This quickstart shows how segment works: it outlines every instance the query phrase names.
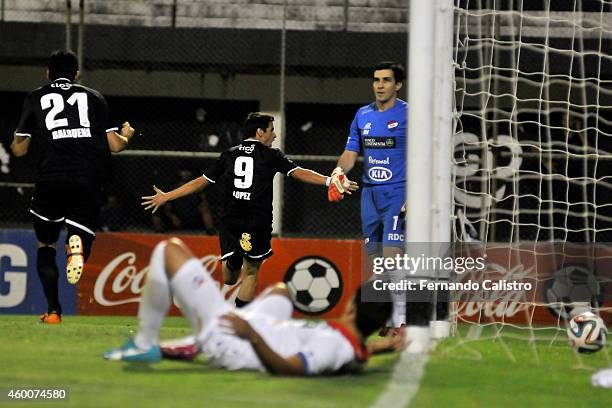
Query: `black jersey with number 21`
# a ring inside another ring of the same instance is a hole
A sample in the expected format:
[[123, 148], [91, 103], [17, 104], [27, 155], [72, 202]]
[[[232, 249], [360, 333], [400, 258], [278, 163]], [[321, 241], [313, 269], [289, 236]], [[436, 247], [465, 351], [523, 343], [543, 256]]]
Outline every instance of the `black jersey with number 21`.
[[102, 95], [95, 90], [73, 83], [67, 79], [60, 78], [35, 90], [26, 96], [16, 135], [32, 138], [32, 143], [37, 144], [41, 154], [38, 169], [40, 178], [52, 178], [58, 176], [76, 176], [100, 179], [110, 178], [110, 152], [106, 135], [107, 131], [118, 129], [110, 124], [108, 107]]
[[223, 179], [224, 195], [222, 217], [225, 226], [263, 227], [271, 227], [272, 219], [273, 181], [275, 174], [279, 172], [288, 175], [298, 167], [295, 163], [285, 157], [280, 150], [268, 147], [254, 139], [247, 139], [240, 144], [222, 153], [216, 162], [204, 172], [204, 178], [213, 183]]

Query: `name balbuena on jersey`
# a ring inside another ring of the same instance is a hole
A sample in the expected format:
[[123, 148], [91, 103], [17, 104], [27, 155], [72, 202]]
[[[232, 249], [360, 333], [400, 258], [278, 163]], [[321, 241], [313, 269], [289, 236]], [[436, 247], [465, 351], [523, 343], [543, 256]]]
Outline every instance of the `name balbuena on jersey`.
[[364, 174], [362, 179], [365, 184], [378, 185], [400, 183], [405, 182], [406, 176], [406, 152], [407, 110], [408, 106], [405, 101], [398, 99], [393, 107], [383, 112], [377, 110], [375, 103], [359, 108], [351, 125], [349, 138], [345, 149], [350, 151], [359, 152], [363, 151], [364, 161]]
[[61, 78], [31, 92], [26, 96], [16, 135], [21, 136], [32, 137], [32, 142], [38, 144], [42, 153], [38, 164], [39, 176], [43, 178], [61, 175], [81, 176], [102, 179], [110, 176], [110, 152], [106, 132], [119, 129], [110, 125], [108, 107], [102, 95], [95, 90], [73, 83], [67, 79]]
[[298, 168], [296, 164], [285, 157], [280, 150], [268, 147], [254, 139], [247, 139], [240, 144], [222, 153], [216, 162], [202, 174], [209, 182], [214, 183], [220, 180], [224, 181], [224, 207], [222, 211], [222, 218], [226, 224], [254, 227], [271, 227], [272, 221], [273, 179], [277, 172], [289, 175]]

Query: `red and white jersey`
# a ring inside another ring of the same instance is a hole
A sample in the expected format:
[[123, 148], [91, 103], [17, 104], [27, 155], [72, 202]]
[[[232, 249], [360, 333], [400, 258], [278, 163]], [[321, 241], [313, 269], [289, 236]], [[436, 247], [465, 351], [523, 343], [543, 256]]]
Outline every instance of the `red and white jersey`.
[[[312, 375], [336, 372], [348, 364], [365, 358], [360, 346], [345, 329], [332, 323], [291, 319], [292, 304], [286, 297], [272, 295], [257, 300], [243, 309], [237, 311], [277, 354], [285, 358], [297, 355], [303, 360], [306, 375]], [[224, 331], [218, 324], [212, 324], [207, 331], [198, 337], [204, 353], [212, 365], [231, 370], [253, 370], [266, 371], [249, 342]]]

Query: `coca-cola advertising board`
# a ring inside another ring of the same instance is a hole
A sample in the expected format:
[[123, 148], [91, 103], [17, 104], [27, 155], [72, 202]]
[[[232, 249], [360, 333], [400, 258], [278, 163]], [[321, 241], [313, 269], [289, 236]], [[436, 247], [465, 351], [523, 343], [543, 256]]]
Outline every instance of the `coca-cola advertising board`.
[[[454, 304], [461, 320], [484, 322], [501, 322], [521, 324], [560, 324], [560, 316], [543, 304], [551, 302], [551, 293], [563, 296], [563, 288], [552, 287], [553, 283], [565, 274], [576, 274], [583, 277], [593, 273], [598, 277], [601, 314], [608, 323], [612, 323], [610, 295], [612, 282], [610, 276], [612, 256], [599, 256], [595, 263], [587, 256], [572, 256], [564, 244], [562, 252], [546, 244], [524, 244], [518, 247], [490, 244], [486, 246], [486, 273], [498, 280], [521, 280], [535, 282], [535, 289], [521, 298], [500, 290], [496, 302], [471, 300], [465, 297]], [[298, 294], [295, 303], [296, 317], [334, 318], [339, 315], [361, 281], [363, 251], [362, 242], [357, 240], [330, 240], [275, 238], [272, 242], [274, 255], [263, 264], [258, 280], [257, 292], [274, 283], [284, 281]], [[127, 233], [98, 233], [86, 270], [76, 289], [60, 277], [60, 294], [65, 314], [98, 315], [136, 315], [151, 253], [156, 244], [171, 237], [167, 235]], [[33, 231], [4, 229], [2, 235], [0, 273], [0, 313], [43, 313], [46, 308], [35, 266], [35, 239]], [[234, 298], [240, 285], [229, 287], [222, 286], [218, 238], [209, 236], [180, 235], [182, 239], [217, 281], [228, 300]], [[59, 250], [58, 264], [63, 264], [64, 257]], [[181, 314], [174, 306], [170, 313], [174, 315]], [[471, 274], [474, 280], [482, 279], [476, 274]]]
[[[573, 302], [591, 303], [598, 308], [602, 317], [608, 325], [612, 323], [612, 248], [606, 244], [590, 244], [559, 242], [532, 243], [527, 242], [513, 245], [492, 243], [485, 245], [463, 245], [472, 257], [483, 256], [486, 260], [483, 270], [474, 269], [463, 275], [458, 281], [484, 282], [489, 280], [487, 297], [496, 301], [475, 301], [468, 296], [461, 296], [461, 301], [454, 303], [457, 307], [456, 311], [462, 320], [483, 323], [500, 322], [514, 324], [550, 324], [563, 326], [565, 319], [569, 317]], [[518, 283], [530, 285], [530, 289], [514, 290], [509, 285]]]
[[[264, 262], [258, 276], [257, 293], [272, 284], [284, 281], [286, 277], [298, 292], [299, 299], [296, 303], [296, 316], [313, 315], [320, 317], [334, 317], [339, 315], [343, 306], [360, 283], [359, 257], [361, 242], [342, 240], [319, 240], [284, 238], [275, 239], [271, 240], [274, 255]], [[152, 249], [160, 242], [170, 237], [166, 235], [126, 233], [98, 233], [85, 273], [78, 284], [77, 313], [83, 315], [136, 315]], [[217, 237], [206, 236], [180, 235], [181, 238], [217, 281], [228, 299], [235, 297], [240, 283], [230, 288], [222, 286], [220, 249]], [[180, 312], [174, 305], [170, 313], [177, 316]], [[305, 287], [299, 287], [305, 281]]]

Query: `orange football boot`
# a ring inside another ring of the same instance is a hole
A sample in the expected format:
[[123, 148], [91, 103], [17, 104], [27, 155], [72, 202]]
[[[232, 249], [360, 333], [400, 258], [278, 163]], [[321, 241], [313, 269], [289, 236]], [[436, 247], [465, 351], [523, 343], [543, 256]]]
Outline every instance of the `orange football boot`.
[[61, 315], [57, 313], [53, 312], [49, 313], [46, 313], [40, 316], [40, 319], [41, 323], [48, 324], [60, 324], [61, 322]]

